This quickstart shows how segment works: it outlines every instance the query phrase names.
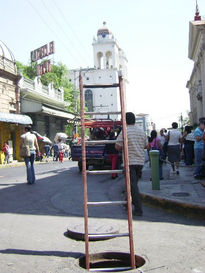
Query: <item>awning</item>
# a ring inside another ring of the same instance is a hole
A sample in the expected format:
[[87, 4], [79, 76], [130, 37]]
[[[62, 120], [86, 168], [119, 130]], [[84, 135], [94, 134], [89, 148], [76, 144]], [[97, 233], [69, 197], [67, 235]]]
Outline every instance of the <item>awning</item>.
[[45, 107], [47, 106], [42, 106], [42, 112], [47, 114], [55, 116], [64, 118], [68, 119], [72, 119], [76, 117], [73, 114], [66, 112], [58, 110], [56, 110], [51, 108]]
[[0, 122], [5, 122], [9, 123], [22, 124], [28, 125], [29, 124], [33, 124], [33, 123], [30, 117], [26, 115], [17, 114], [9, 113], [0, 113]]

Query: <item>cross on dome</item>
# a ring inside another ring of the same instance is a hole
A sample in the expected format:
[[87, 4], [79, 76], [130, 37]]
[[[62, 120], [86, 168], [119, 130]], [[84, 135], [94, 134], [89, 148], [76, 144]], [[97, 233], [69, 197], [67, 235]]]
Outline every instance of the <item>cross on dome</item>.
[[198, 4], [197, 0], [196, 1], [196, 10], [194, 20], [196, 21], [200, 21], [201, 20], [201, 16], [200, 16]]

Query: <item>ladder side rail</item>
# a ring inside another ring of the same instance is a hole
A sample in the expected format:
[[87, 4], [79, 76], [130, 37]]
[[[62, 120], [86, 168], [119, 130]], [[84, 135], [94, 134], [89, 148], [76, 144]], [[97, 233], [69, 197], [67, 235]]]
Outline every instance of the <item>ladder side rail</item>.
[[83, 81], [81, 73], [80, 74], [79, 78], [80, 94], [80, 105], [81, 125], [81, 136], [82, 156], [82, 169], [83, 183], [83, 187], [84, 207], [84, 224], [85, 240], [85, 244], [86, 264], [86, 269], [90, 269], [89, 247], [88, 225], [88, 208], [87, 204], [88, 200], [87, 189], [87, 183], [86, 164], [86, 154], [85, 135], [85, 125], [84, 106], [84, 98]]
[[128, 148], [127, 131], [126, 124], [125, 105], [125, 101], [123, 84], [123, 80], [122, 76], [119, 76], [120, 94], [121, 109], [122, 127], [123, 147], [124, 162], [125, 174], [126, 191], [127, 199], [127, 203], [128, 221], [129, 237], [130, 253], [130, 257], [131, 265], [132, 269], [135, 269], [135, 260], [134, 249], [133, 234], [132, 215], [132, 206], [131, 193], [130, 178], [129, 165]]

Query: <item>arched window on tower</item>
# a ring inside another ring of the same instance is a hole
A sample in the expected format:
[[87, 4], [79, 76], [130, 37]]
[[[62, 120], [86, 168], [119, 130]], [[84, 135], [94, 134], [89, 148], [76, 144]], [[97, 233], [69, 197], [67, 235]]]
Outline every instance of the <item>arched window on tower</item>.
[[106, 69], [108, 69], [113, 68], [112, 59], [112, 52], [108, 51], [106, 53]]
[[103, 53], [102, 52], [98, 52], [97, 54], [98, 64], [98, 69], [102, 69], [103, 67]]
[[85, 107], [87, 107], [88, 111], [89, 112], [93, 112], [93, 95], [92, 90], [88, 89], [89, 90], [85, 90], [85, 95], [84, 93], [85, 99]]

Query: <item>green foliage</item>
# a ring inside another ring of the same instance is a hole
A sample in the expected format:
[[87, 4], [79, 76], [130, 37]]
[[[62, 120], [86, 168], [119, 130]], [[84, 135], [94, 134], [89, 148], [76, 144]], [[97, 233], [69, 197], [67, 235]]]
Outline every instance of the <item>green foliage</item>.
[[37, 65], [36, 63], [32, 63], [29, 65], [24, 65], [21, 63], [17, 61], [16, 63], [17, 69], [17, 70], [20, 74], [20, 71], [25, 78], [31, 79], [33, 80], [36, 76]]
[[[74, 113], [75, 112], [74, 89], [73, 85], [69, 82], [68, 76], [69, 72], [66, 66], [61, 63], [59, 63], [55, 65], [52, 65], [51, 70], [51, 72], [44, 74], [41, 76], [41, 80], [42, 84], [48, 86], [49, 83], [53, 82], [54, 86], [56, 89], [61, 88], [63, 88], [64, 92], [64, 100], [69, 103], [69, 106], [67, 106], [67, 110], [70, 112]], [[36, 77], [37, 65], [36, 63], [32, 63], [29, 65], [24, 65], [20, 62], [16, 62], [18, 72], [21, 72], [25, 78], [32, 79], [32, 80]], [[73, 132], [73, 126], [74, 125], [70, 124], [66, 126], [66, 133], [70, 136], [72, 136]], [[80, 91], [76, 91], [77, 93], [77, 114], [79, 115], [80, 111], [79, 92]]]

